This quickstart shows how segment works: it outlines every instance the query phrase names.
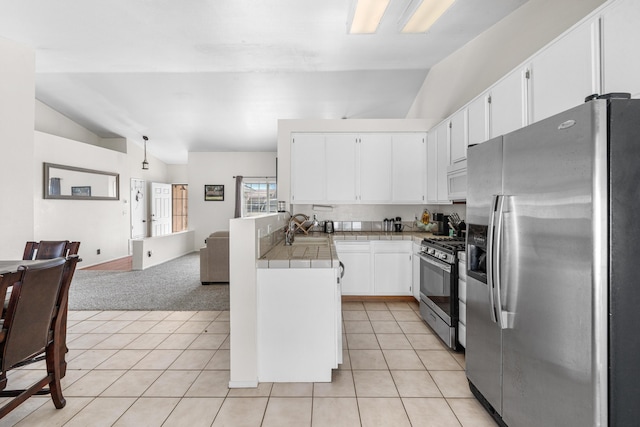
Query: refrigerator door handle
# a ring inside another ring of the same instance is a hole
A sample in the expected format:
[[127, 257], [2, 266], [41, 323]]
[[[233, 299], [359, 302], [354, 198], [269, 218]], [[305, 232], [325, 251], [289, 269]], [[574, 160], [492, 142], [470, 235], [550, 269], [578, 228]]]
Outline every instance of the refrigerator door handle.
[[495, 257], [494, 233], [496, 222], [496, 210], [498, 206], [501, 195], [493, 195], [492, 198], [491, 211], [488, 225], [487, 238], [487, 285], [489, 293], [490, 309], [491, 320], [495, 323], [498, 323], [498, 318], [497, 311], [494, 299], [495, 277], [494, 265]]
[[493, 281], [494, 285], [493, 290], [494, 294], [493, 298], [497, 322], [502, 330], [508, 328], [507, 312], [502, 309], [502, 279], [501, 275], [502, 267], [502, 245], [504, 225], [505, 200], [508, 196], [502, 195], [497, 198], [494, 211], [495, 217], [495, 234], [492, 247], [493, 257], [493, 262], [492, 266], [493, 274]]

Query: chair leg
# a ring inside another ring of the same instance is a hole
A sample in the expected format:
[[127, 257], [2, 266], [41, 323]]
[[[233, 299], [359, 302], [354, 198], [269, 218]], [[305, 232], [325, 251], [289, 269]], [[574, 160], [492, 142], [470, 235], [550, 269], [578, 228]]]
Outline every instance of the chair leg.
[[[15, 398], [7, 401], [6, 404], [0, 407], [0, 419], [1, 419], [24, 402], [30, 397], [36, 394], [48, 384], [52, 382], [52, 377], [49, 375], [25, 390], [2, 391], [8, 393], [7, 396], [15, 396]], [[56, 404], [55, 399], [53, 404]]]
[[46, 349], [46, 360], [47, 370], [50, 379], [49, 386], [51, 397], [54, 404], [57, 409], [63, 408], [66, 404], [66, 400], [62, 393], [62, 388], [60, 383], [63, 360], [61, 356], [64, 351], [64, 345], [60, 345], [58, 341], [54, 340]]
[[63, 308], [61, 315], [61, 326], [59, 332], [59, 340], [61, 344], [57, 346], [59, 351], [60, 374], [60, 378], [64, 378], [66, 374], [67, 363], [66, 362], [66, 354], [69, 350], [66, 344], [67, 326], [67, 306], [68, 302], [65, 300], [62, 308]]

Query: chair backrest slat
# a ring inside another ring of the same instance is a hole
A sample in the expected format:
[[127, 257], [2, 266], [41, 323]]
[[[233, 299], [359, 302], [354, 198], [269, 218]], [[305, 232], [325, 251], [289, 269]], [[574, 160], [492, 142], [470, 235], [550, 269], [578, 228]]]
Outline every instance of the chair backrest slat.
[[81, 243], [77, 241], [71, 242], [67, 240], [59, 241], [43, 241], [37, 242], [32, 242], [30, 241], [26, 243], [22, 260], [45, 259], [51, 259], [59, 257], [64, 257], [77, 254]]

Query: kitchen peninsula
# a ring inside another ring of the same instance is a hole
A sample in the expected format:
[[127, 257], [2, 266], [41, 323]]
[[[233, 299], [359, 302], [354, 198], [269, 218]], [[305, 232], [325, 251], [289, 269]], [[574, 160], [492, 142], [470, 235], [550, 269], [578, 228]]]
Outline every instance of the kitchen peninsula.
[[283, 230], [289, 215], [273, 214], [256, 217], [234, 219], [230, 221], [230, 365], [231, 369], [229, 388], [257, 387], [259, 382], [331, 382], [331, 373], [342, 361], [341, 295], [339, 277], [339, 262], [329, 236], [304, 240], [301, 236], [292, 246], [284, 246]]
[[262, 382], [330, 382], [332, 369], [336, 369], [342, 361], [341, 291], [339, 274], [339, 262], [333, 243], [328, 235], [313, 237], [297, 235], [292, 245], [285, 245], [283, 239], [257, 261], [258, 378]]

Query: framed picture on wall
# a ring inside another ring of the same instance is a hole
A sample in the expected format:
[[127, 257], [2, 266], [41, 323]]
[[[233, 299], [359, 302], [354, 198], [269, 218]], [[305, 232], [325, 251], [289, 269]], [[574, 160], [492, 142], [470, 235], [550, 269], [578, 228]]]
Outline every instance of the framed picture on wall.
[[205, 185], [204, 192], [204, 201], [224, 201], [224, 185]]
[[91, 186], [72, 186], [71, 189], [71, 195], [73, 196], [86, 197], [90, 197], [91, 195]]

